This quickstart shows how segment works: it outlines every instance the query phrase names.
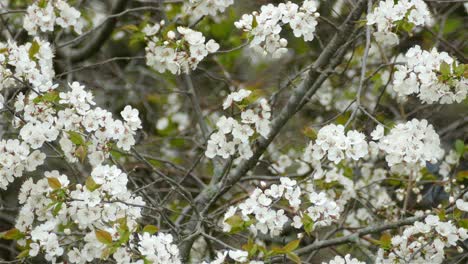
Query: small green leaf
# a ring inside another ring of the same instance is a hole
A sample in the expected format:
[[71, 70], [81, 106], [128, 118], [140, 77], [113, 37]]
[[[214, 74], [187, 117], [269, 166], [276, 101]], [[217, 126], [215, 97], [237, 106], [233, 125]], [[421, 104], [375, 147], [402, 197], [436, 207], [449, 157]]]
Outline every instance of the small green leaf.
[[40, 48], [39, 43], [34, 40], [32, 43], [32, 44], [29, 50], [29, 57], [32, 61], [33, 60], [35, 59], [35, 55], [39, 52]]
[[390, 249], [391, 247], [391, 238], [392, 238], [390, 234], [386, 232], [382, 234], [379, 241], [380, 246], [384, 249]]
[[441, 74], [445, 76], [449, 76], [451, 74], [450, 71], [450, 65], [445, 62], [442, 62], [440, 66], [440, 70]]
[[463, 228], [468, 229], [468, 218], [463, 218], [465, 219], [462, 219], [458, 221], [458, 225]]
[[282, 247], [274, 246], [272, 246], [271, 251], [273, 256], [274, 255], [278, 255], [287, 253], [287, 251], [286, 253]]
[[87, 146], [85, 145], [79, 145], [76, 149], [74, 153], [75, 156], [79, 159], [82, 164], [87, 156]]
[[401, 26], [401, 28], [409, 34], [411, 34], [413, 29], [415, 25], [414, 24], [410, 22], [404, 21]]
[[462, 77], [465, 71], [465, 64], [463, 64], [455, 65], [455, 63], [453, 64], [453, 68], [454, 74], [458, 77]]
[[71, 141], [76, 145], [84, 145], [85, 143], [84, 139], [82, 138], [81, 134], [75, 131], [67, 131], [67, 135], [68, 134]]
[[286, 245], [283, 248], [284, 251], [289, 253], [290, 252], [294, 251], [299, 245], [300, 241], [299, 239], [295, 240], [294, 240], [290, 242]]
[[26, 249], [22, 251], [17, 255], [17, 257], [15, 258], [20, 259], [25, 258], [29, 256], [29, 254], [30, 250], [28, 249]]
[[57, 103], [60, 99], [59, 94], [57, 91], [54, 90], [44, 94], [42, 97], [43, 97], [43, 101], [49, 102], [53, 102]]
[[317, 133], [313, 128], [307, 127], [303, 129], [303, 134], [309, 138], [309, 139], [313, 140], [317, 139]]
[[460, 155], [458, 156], [463, 156], [465, 150], [465, 146], [463, 141], [458, 139], [458, 140], [455, 141], [455, 148], [456, 152]]
[[92, 177], [90, 175], [86, 180], [85, 185], [88, 190], [92, 192], [100, 187], [101, 185], [96, 183]]
[[302, 224], [303, 222], [305, 232], [309, 235], [311, 234], [311, 233], [314, 229], [314, 222], [310, 216], [306, 214], [302, 217]]
[[158, 227], [157, 227], [153, 225], [147, 225], [143, 228], [143, 232], [146, 232], [152, 235], [155, 233], [159, 230]]
[[102, 230], [96, 230], [95, 233], [97, 239], [102, 243], [108, 245], [112, 244], [112, 237], [110, 233], [106, 231]]
[[300, 264], [301, 263], [301, 259], [300, 258], [297, 254], [293, 253], [287, 253], [287, 257], [291, 260], [297, 264]]
[[60, 182], [57, 178], [53, 177], [49, 177], [51, 178], [47, 178], [49, 186], [54, 190], [58, 189], [62, 187]]
[[467, 179], [468, 179], [468, 170], [462, 170], [464, 171], [460, 171], [456, 174], [456, 178], [458, 182], [462, 182]]
[[20, 239], [25, 236], [18, 230], [19, 229], [13, 228], [3, 233], [0, 237], [1, 238], [7, 240], [16, 240]]
[[40, 0], [38, 3], [38, 7], [43, 8], [45, 8], [47, 5], [47, 0]]
[[61, 209], [63, 205], [63, 202], [59, 202], [54, 208], [52, 214], [54, 215], [52, 216], [57, 216]]

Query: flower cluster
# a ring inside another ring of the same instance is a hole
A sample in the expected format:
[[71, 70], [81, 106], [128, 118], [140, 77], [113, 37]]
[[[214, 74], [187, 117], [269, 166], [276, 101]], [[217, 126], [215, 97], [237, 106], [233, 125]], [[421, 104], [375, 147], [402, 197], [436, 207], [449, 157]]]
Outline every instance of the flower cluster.
[[0, 61], [6, 69], [6, 66], [12, 67], [13, 71], [7, 70], [0, 70], [5, 80], [3, 81], [3, 87], [9, 87], [16, 83], [18, 80], [29, 84], [38, 92], [45, 92], [50, 89], [55, 88], [53, 84], [53, 78], [55, 74], [53, 67], [53, 50], [50, 43], [35, 37], [33, 41], [22, 45], [18, 45], [12, 41], [8, 42], [5, 46], [6, 50], [6, 54], [0, 55]]
[[190, 0], [186, 5], [186, 13], [190, 14], [192, 21], [196, 21], [204, 16], [209, 15], [214, 17], [219, 13], [223, 13], [227, 7], [231, 6], [234, 2], [234, 0]]
[[[273, 184], [268, 189], [262, 190], [258, 187], [250, 194], [249, 198], [237, 206], [229, 208], [224, 217], [223, 224], [223, 231], [228, 232], [232, 231], [246, 223], [253, 234], [256, 235], [259, 231], [264, 234], [268, 233], [272, 236], [276, 236], [280, 234], [287, 223], [292, 222], [292, 226], [298, 229], [304, 227], [307, 232], [312, 231], [315, 227], [328, 226], [338, 218], [341, 210], [335, 202], [327, 198], [326, 194], [322, 192], [318, 193], [313, 191], [307, 192], [307, 201], [303, 202], [301, 199], [304, 193], [298, 185], [296, 181], [285, 177], [281, 177], [280, 184]], [[286, 201], [295, 214], [293, 218], [288, 217], [283, 209], [278, 210], [274, 209], [274, 205], [283, 199]], [[235, 215], [238, 210], [241, 212], [241, 217]]]
[[[53, 53], [49, 43], [36, 38], [32, 42], [21, 45], [11, 42], [7, 44], [6, 54], [2, 54], [3, 62], [2, 67], [10, 66], [12, 70], [6, 78], [14, 81], [7, 87], [12, 87], [19, 84], [26, 85], [30, 91], [26, 95], [21, 92], [17, 94], [12, 111], [15, 115], [13, 122], [19, 130], [20, 141], [7, 143], [20, 146], [17, 151], [22, 154], [17, 155], [13, 152], [4, 157], [15, 157], [2, 167], [2, 172], [6, 175], [2, 183], [2, 189], [12, 180], [13, 175], [17, 177], [21, 176], [24, 170], [29, 170], [43, 163], [43, 154], [38, 150], [46, 143], [54, 141], [60, 137], [59, 143], [67, 160], [74, 163], [79, 159], [84, 160], [87, 156], [92, 166], [102, 163], [114, 146], [128, 151], [135, 142], [134, 136], [141, 125], [137, 110], [128, 106], [121, 112], [124, 122], [113, 119], [111, 113], [98, 107], [92, 108], [95, 104], [92, 94], [76, 81], [69, 85], [71, 90], [59, 92], [57, 84], [53, 84], [54, 73], [53, 66]], [[27, 157], [32, 151], [31, 158]]]
[[36, 150], [32, 152], [27, 144], [16, 139], [10, 139], [8, 140], [0, 140], [0, 188], [5, 190], [9, 183], [13, 181], [15, 177], [21, 177], [24, 171], [34, 171], [38, 166], [43, 164], [46, 157], [46, 155], [40, 151]]
[[381, 138], [378, 143], [379, 148], [386, 154], [385, 159], [390, 167], [400, 164], [415, 165], [425, 166], [427, 161], [433, 163], [442, 158], [444, 152], [440, 145], [440, 140], [438, 134], [435, 132], [433, 127], [425, 119], [421, 120], [414, 119], [405, 123], [401, 123], [392, 128], [389, 133]]
[[148, 40], [148, 44], [146, 48], [146, 57], [147, 65], [159, 72], [169, 71], [173, 74], [187, 73], [191, 70], [196, 69], [200, 61], [201, 61], [210, 53], [216, 52], [219, 48], [219, 44], [212, 39], [208, 40], [205, 44], [205, 38], [202, 33], [185, 27], [178, 26], [177, 29], [178, 37], [174, 31], [168, 31], [166, 37], [160, 38], [156, 36], [164, 22], [152, 26], [148, 26], [143, 30]]
[[394, 75], [393, 86], [394, 91], [401, 97], [405, 97], [412, 94], [416, 94], [423, 103], [435, 103], [439, 102], [443, 104], [449, 104], [455, 102], [459, 103], [466, 98], [468, 91], [468, 81], [464, 76], [466, 68], [464, 64], [460, 64], [452, 58], [445, 52], [438, 52], [435, 48], [430, 51], [421, 50], [420, 46], [417, 45], [409, 49], [405, 55], [406, 61], [405, 65], [396, 65], [397, 70]]
[[[128, 151], [135, 143], [134, 135], [141, 126], [141, 122], [138, 116], [138, 111], [128, 106], [121, 112], [124, 122], [113, 119], [111, 113], [98, 107], [92, 108], [95, 104], [91, 93], [86, 91], [84, 87], [77, 82], [69, 84], [71, 90], [56, 95], [57, 91], [53, 90], [42, 96], [31, 93], [28, 98], [26, 106], [18, 103], [16, 109], [17, 113], [23, 112], [23, 119], [29, 122], [20, 128], [20, 137], [34, 149], [40, 148], [46, 142], [55, 141], [61, 133], [59, 142], [67, 160], [75, 163], [79, 158], [83, 160], [87, 155], [93, 167], [100, 164], [109, 154], [114, 142], [117, 147]], [[47, 100], [54, 95], [58, 98], [51, 101]], [[56, 102], [61, 105], [60, 110], [56, 108]]]
[[[131, 259], [141, 259], [140, 255], [156, 263], [181, 263], [178, 259], [178, 249], [172, 242], [172, 236], [161, 233], [156, 236], [147, 233], [135, 234], [138, 226], [137, 221], [141, 216], [141, 207], [145, 204], [141, 197], [132, 195], [126, 187], [128, 179], [126, 174], [114, 166], [98, 166], [92, 172], [85, 185], [78, 184], [72, 185], [66, 175], [60, 175], [58, 171], [45, 172], [45, 177], [35, 183], [30, 179], [23, 184], [19, 196], [19, 201], [23, 206], [20, 211], [14, 230], [8, 231], [20, 238], [18, 244], [27, 251], [29, 256], [35, 256], [40, 252], [44, 252], [47, 260], [55, 261], [57, 257], [67, 256], [69, 263], [83, 263], [107, 257], [112, 254], [117, 263], [141, 263], [131, 261]], [[71, 247], [63, 247], [64, 243], [74, 245]], [[138, 249], [138, 253], [131, 249]]]
[[[205, 155], [210, 158], [214, 158], [216, 156], [220, 156], [225, 159], [235, 154], [237, 149], [241, 158], [246, 159], [250, 158], [253, 154], [250, 145], [250, 138], [254, 136], [255, 132], [265, 138], [267, 137], [270, 131], [270, 125], [271, 109], [266, 99], [262, 98], [257, 101], [253, 108], [241, 108], [241, 120], [240, 122], [231, 117], [222, 116], [216, 123], [218, 131], [212, 134], [208, 140]], [[235, 102], [240, 104], [246, 98], [251, 94], [250, 90], [240, 89], [239, 91], [229, 94], [223, 104], [223, 108], [226, 109], [230, 107]], [[230, 134], [232, 139], [227, 139]]]
[[368, 144], [365, 139], [365, 135], [354, 130], [348, 131], [345, 135], [344, 126], [331, 124], [320, 129], [317, 135], [317, 139], [313, 145], [311, 141], [306, 149], [306, 153], [310, 151], [312, 159], [316, 160], [320, 160], [325, 156], [331, 161], [337, 164], [346, 157], [354, 160], [358, 160], [368, 154]]
[[146, 232], [142, 234], [144, 235], [139, 235], [140, 241], [138, 245], [138, 249], [143, 256], [145, 256], [145, 259], [154, 263], [169, 263], [178, 264], [182, 263], [179, 257], [179, 250], [177, 245], [173, 244], [173, 239], [172, 235], [168, 234], [160, 233], [156, 235], [152, 235]]
[[43, 0], [30, 5], [27, 10], [27, 15], [24, 17], [23, 26], [30, 35], [37, 35], [38, 31], [44, 32], [53, 31], [56, 24], [65, 29], [72, 26], [76, 33], [81, 34], [82, 28], [82, 24], [80, 20], [81, 13], [74, 8], [69, 6], [66, 1], [60, 0], [55, 1]]
[[411, 226], [406, 228], [401, 235], [393, 236], [391, 240], [391, 246], [389, 250], [380, 249], [377, 256], [376, 263], [388, 264], [400, 262], [409, 263], [443, 263], [445, 258], [444, 253], [444, 248], [456, 246], [458, 241], [463, 241], [468, 238], [467, 229], [463, 228], [458, 228], [449, 221], [447, 222], [440, 221], [438, 216], [430, 215], [425, 218], [424, 222], [417, 221]]
[[373, 12], [367, 15], [367, 25], [377, 25], [377, 32], [374, 33], [374, 36], [378, 42], [387, 45], [395, 45], [399, 43], [398, 35], [393, 32], [394, 28], [402, 28], [410, 33], [414, 26], [432, 25], [432, 17], [426, 4], [421, 0], [401, 0], [397, 1], [391, 0], [379, 1], [379, 6], [374, 9]]
[[279, 36], [283, 25], [289, 24], [296, 38], [303, 37], [305, 41], [313, 41], [319, 13], [317, 12], [318, 2], [314, 0], [305, 0], [300, 7], [296, 4], [289, 1], [285, 4], [281, 3], [277, 6], [270, 4], [262, 6], [260, 13], [254, 11], [252, 15], [244, 14], [241, 19], [234, 24], [237, 28], [249, 33], [253, 38], [250, 43], [250, 47], [259, 48], [265, 54], [271, 54], [273, 58], [278, 58], [286, 52], [287, 40]]
[[365, 264], [365, 262], [362, 262], [357, 259], [353, 258], [352, 258], [350, 254], [347, 254], [344, 258], [340, 256], [335, 256], [335, 258], [331, 260], [327, 263], [326, 262], [322, 262], [322, 264]]

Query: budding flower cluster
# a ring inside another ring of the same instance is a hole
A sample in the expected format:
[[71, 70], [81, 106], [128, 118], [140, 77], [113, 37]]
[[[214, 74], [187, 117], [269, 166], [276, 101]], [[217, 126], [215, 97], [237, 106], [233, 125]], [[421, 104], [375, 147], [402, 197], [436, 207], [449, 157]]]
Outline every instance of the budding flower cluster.
[[261, 50], [264, 55], [270, 54], [274, 58], [278, 58], [287, 52], [287, 40], [279, 36], [283, 25], [289, 24], [295, 37], [303, 37], [305, 41], [312, 41], [314, 38], [314, 34], [319, 14], [317, 11], [318, 6], [318, 2], [314, 0], [306, 0], [300, 7], [296, 4], [289, 1], [285, 4], [281, 3], [277, 6], [270, 4], [262, 6], [260, 13], [254, 11], [252, 15], [244, 14], [240, 20], [235, 22], [235, 26], [250, 34], [253, 38], [250, 43], [250, 46]]
[[166, 37], [157, 38], [157, 34], [164, 23], [160, 23], [152, 26], [146, 26], [143, 30], [148, 40], [148, 44], [146, 48], [146, 55], [147, 65], [161, 73], [169, 71], [173, 74], [187, 73], [191, 70], [195, 70], [200, 62], [210, 53], [216, 52], [220, 46], [212, 38], [205, 43], [205, 38], [202, 33], [188, 28], [179, 26], [177, 29], [178, 37], [175, 31], [168, 31]]

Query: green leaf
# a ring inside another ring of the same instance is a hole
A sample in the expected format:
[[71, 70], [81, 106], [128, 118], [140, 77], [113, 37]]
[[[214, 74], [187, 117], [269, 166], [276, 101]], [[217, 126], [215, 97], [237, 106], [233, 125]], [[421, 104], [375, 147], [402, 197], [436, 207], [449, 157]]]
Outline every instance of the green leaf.
[[273, 256], [274, 255], [278, 255], [287, 253], [287, 251], [286, 253], [282, 247], [274, 246], [272, 246], [271, 251]]
[[234, 215], [225, 220], [225, 222], [231, 226], [231, 230], [230, 232], [231, 234], [239, 232], [243, 230], [247, 227], [251, 225], [253, 222], [252, 220], [246, 221], [243, 220], [241, 216], [237, 215]]
[[30, 250], [28, 249], [26, 249], [22, 251], [17, 255], [17, 257], [15, 258], [20, 259], [25, 258], [29, 256], [29, 254]]
[[391, 247], [391, 240], [392, 236], [388, 233], [386, 232], [382, 234], [380, 238], [379, 243], [383, 249], [390, 249]]
[[92, 192], [100, 187], [101, 187], [101, 185], [96, 183], [92, 177], [90, 175], [86, 180], [85, 185], [88, 190]]
[[85, 143], [85, 142], [80, 133], [73, 131], [67, 131], [67, 135], [68, 134], [71, 141], [76, 145], [84, 145]]
[[58, 91], [53, 90], [43, 95], [43, 101], [49, 102], [53, 102], [58, 103], [58, 102], [60, 99]]
[[415, 25], [414, 24], [410, 22], [404, 21], [401, 26], [401, 28], [409, 34], [411, 34], [413, 29]]
[[87, 154], [88, 150], [86, 145], [79, 145], [75, 151], [74, 154], [80, 161], [82, 164], [87, 156]]
[[301, 259], [300, 258], [297, 254], [293, 253], [287, 253], [287, 257], [291, 260], [297, 264], [300, 264], [301, 263]]
[[63, 205], [63, 202], [59, 202], [54, 208], [52, 212], [53, 216], [57, 216], [61, 209]]
[[95, 233], [97, 239], [102, 243], [108, 245], [112, 244], [112, 237], [110, 233], [106, 231], [102, 230], [96, 230]]
[[149, 233], [149, 234], [153, 235], [154, 233], [158, 232], [159, 228], [153, 225], [147, 225], [143, 228], [143, 232]]
[[302, 217], [302, 224], [303, 222], [305, 232], [309, 235], [310, 235], [314, 228], [314, 222], [310, 216], [306, 214]]
[[450, 65], [448, 63], [444, 62], [442, 62], [440, 66], [440, 71], [442, 75], [446, 76], [450, 76], [451, 72], [450, 71]]
[[123, 229], [125, 230], [119, 230], [119, 233], [120, 237], [119, 242], [120, 244], [124, 244], [128, 242], [130, 237], [131, 233], [128, 229]]
[[33, 99], [33, 102], [37, 104], [38, 103], [43, 102], [58, 103], [60, 99], [59, 94], [57, 91], [54, 90], [47, 93], [40, 95]]
[[465, 64], [454, 65], [456, 64], [454, 62], [453, 66], [453, 70], [454, 74], [458, 77], [462, 77], [465, 71]]
[[294, 240], [290, 242], [286, 245], [283, 248], [284, 251], [289, 253], [290, 252], [294, 251], [299, 245], [300, 241], [299, 239], [295, 240]]
[[25, 236], [18, 230], [19, 229], [13, 228], [3, 233], [0, 237], [1, 238], [7, 240], [16, 240], [20, 239]]
[[258, 250], [258, 245], [255, 244], [253, 240], [254, 239], [249, 238], [247, 244], [242, 245], [242, 248], [243, 250], [248, 252], [250, 258], [251, 257], [255, 255], [255, 254]]
[[32, 43], [32, 44], [29, 50], [29, 57], [32, 61], [33, 60], [35, 59], [35, 55], [39, 52], [40, 48], [39, 43], [34, 40]]
[[458, 156], [463, 156], [465, 150], [465, 146], [463, 141], [458, 139], [455, 142], [455, 148], [456, 152], [460, 155]]
[[48, 183], [50, 187], [54, 190], [59, 189], [62, 187], [60, 182], [57, 178], [53, 177], [49, 177], [51, 178], [47, 178]]
[[303, 129], [303, 134], [309, 138], [309, 139], [313, 140], [317, 139], [317, 134], [316, 130], [312, 129], [314, 128], [307, 127]]
[[45, 8], [47, 6], [47, 2], [49, 1], [46, 0], [40, 0], [38, 4], [38, 7], [43, 8]]
[[468, 218], [463, 218], [465, 219], [462, 219], [458, 221], [458, 225], [463, 228], [468, 229]]
[[462, 182], [467, 179], [468, 179], [468, 170], [462, 170], [464, 171], [460, 171], [456, 174], [456, 178], [458, 182]]
[[136, 32], [140, 30], [139, 29], [137, 25], [131, 24], [127, 24], [129, 25], [125, 25], [121, 27], [120, 26], [120, 30], [124, 30]]

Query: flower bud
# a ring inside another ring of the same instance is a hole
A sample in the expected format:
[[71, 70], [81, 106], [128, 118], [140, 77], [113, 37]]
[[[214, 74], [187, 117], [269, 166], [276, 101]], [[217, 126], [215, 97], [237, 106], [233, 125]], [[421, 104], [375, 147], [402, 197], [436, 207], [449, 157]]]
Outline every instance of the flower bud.
[[171, 30], [172, 31], [170, 31], [167, 33], [167, 37], [172, 40], [173, 39], [174, 39], [176, 35], [175, 36], [175, 32]]

